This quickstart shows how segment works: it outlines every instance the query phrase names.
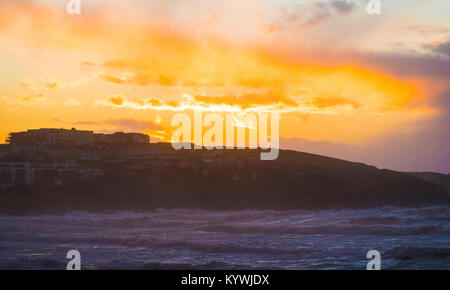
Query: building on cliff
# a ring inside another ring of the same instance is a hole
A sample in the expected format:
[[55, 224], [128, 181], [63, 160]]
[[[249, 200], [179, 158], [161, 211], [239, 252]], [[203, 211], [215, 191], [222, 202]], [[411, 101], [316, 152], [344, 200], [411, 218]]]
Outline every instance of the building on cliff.
[[41, 128], [43, 129], [35, 129], [22, 132], [11, 132], [7, 141], [12, 146], [26, 146], [30, 145], [34, 146], [45, 145], [67, 145], [78, 146], [93, 143], [120, 144], [146, 144], [150, 143], [150, 139], [148, 135], [137, 133], [130, 133], [118, 132], [111, 134], [95, 133], [92, 131], [78, 130], [74, 128], [70, 129]]

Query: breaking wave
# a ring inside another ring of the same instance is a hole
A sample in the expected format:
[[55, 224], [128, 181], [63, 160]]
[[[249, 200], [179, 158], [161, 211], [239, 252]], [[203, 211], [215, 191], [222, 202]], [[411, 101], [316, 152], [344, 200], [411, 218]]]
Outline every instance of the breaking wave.
[[136, 212], [122, 211], [103, 213], [73, 212], [63, 215], [19, 216], [0, 215], [0, 269], [64, 269], [67, 262], [65, 255], [69, 249], [80, 250], [84, 268], [89, 269], [304, 269], [365, 269], [367, 251], [373, 249], [381, 252], [384, 267], [397, 269], [422, 268], [442, 269], [450, 268], [450, 207], [436, 207], [406, 208], [385, 207], [372, 209], [307, 211], [303, 210], [281, 211], [248, 210], [240, 211], [218, 211], [175, 209], [168, 210], [162, 209], [149, 212]]

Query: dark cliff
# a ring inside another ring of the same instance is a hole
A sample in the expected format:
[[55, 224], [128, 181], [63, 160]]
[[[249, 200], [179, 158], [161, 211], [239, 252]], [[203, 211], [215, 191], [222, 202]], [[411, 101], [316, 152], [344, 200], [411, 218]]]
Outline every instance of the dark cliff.
[[444, 186], [408, 174], [389, 170], [381, 170], [371, 166], [310, 154], [293, 151], [281, 150], [278, 159], [274, 161], [259, 161], [259, 151], [249, 150], [186, 150], [178, 152], [173, 157], [161, 156], [124, 161], [117, 160], [95, 161], [85, 162], [86, 166], [103, 169], [104, 176], [84, 178], [65, 176], [60, 177], [57, 182], [48, 182], [37, 184], [31, 187], [17, 187], [4, 190], [0, 195], [0, 211], [10, 213], [47, 213], [77, 210], [97, 211], [110, 210], [146, 210], [158, 208], [192, 208], [215, 209], [271, 209], [276, 210], [299, 209], [352, 208], [384, 206], [418, 206], [450, 203], [450, 196]]

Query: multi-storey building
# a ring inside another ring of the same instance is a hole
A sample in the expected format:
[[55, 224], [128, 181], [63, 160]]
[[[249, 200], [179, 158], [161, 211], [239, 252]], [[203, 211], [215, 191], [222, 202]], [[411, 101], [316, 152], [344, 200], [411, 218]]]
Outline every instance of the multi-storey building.
[[75, 128], [69, 129], [62, 129], [44, 128], [42, 129], [29, 130], [22, 132], [18, 132], [10, 133], [8, 141], [12, 146], [19, 145], [17, 146], [30, 145], [67, 145], [76, 146], [94, 143], [125, 144], [148, 144], [150, 140], [148, 135], [137, 133], [128, 133], [118, 132], [111, 134], [94, 133], [93, 131], [76, 130]]

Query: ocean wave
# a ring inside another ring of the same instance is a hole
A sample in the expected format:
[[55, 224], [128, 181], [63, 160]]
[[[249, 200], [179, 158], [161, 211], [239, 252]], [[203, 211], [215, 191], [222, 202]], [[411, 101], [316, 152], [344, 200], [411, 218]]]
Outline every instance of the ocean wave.
[[129, 247], [143, 247], [157, 249], [186, 250], [205, 253], [221, 253], [244, 254], [260, 254], [269, 255], [292, 254], [303, 254], [310, 253], [315, 250], [307, 249], [285, 249], [270, 247], [252, 247], [229, 243], [223, 243], [225, 242], [211, 244], [198, 242], [184, 241], [167, 241], [152, 239], [125, 239], [120, 243]]
[[223, 225], [219, 226], [208, 226], [202, 227], [202, 230], [212, 232], [221, 232], [237, 234], [248, 234], [252, 233], [257, 234], [288, 235], [358, 235], [392, 236], [424, 235], [422, 234], [450, 234], [450, 230], [445, 228], [431, 225], [427, 226], [374, 226], [370, 227], [358, 225], [352, 226], [346, 226], [332, 225], [324, 226], [290, 227], [278, 226], [274, 227], [262, 226], [242, 226]]
[[[402, 224], [406, 222], [399, 218], [395, 217], [384, 217], [370, 216], [372, 217], [367, 217], [351, 219], [348, 224], [366, 225], [387, 224]], [[416, 221], [413, 219], [409, 219], [408, 218], [407, 223], [413, 223]]]
[[0, 269], [65, 269], [65, 254], [68, 249], [78, 249], [82, 253], [85, 269], [249, 269], [255, 266], [272, 269], [276, 267], [291, 269], [330, 269], [346, 267], [361, 268], [367, 263], [365, 256], [368, 249], [380, 250], [383, 259], [387, 258], [385, 267], [398, 268], [448, 268], [450, 258], [448, 245], [450, 237], [450, 207], [405, 208], [384, 207], [375, 209], [305, 211], [301, 210], [277, 211], [248, 210], [242, 211], [216, 211], [181, 209], [162, 209], [146, 212], [127, 211], [103, 213], [75, 212], [62, 215], [20, 216], [0, 216]]
[[66, 263], [54, 259], [48, 258], [33, 258], [24, 257], [5, 261], [0, 262], [0, 269], [5, 270], [29, 270], [40, 269], [57, 270], [61, 270], [66, 269]]
[[402, 247], [397, 247], [390, 250], [386, 252], [386, 256], [389, 257], [401, 260], [408, 260], [421, 258], [440, 259], [445, 259], [450, 258], [450, 248], [444, 248], [430, 247], [426, 248], [420, 247], [400, 246]]

